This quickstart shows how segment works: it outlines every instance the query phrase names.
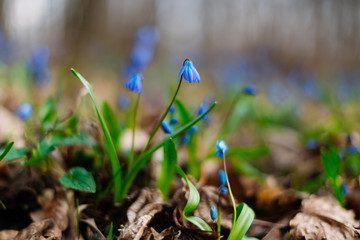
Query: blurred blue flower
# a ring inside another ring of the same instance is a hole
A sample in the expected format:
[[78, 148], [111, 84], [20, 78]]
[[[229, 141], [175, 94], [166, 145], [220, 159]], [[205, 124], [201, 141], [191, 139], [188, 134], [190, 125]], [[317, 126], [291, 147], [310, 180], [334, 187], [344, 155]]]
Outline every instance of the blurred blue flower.
[[227, 193], [228, 192], [228, 188], [223, 185], [220, 185], [219, 190], [221, 193]]
[[226, 185], [227, 183], [227, 178], [225, 173], [224, 170], [219, 170], [218, 173], [218, 178], [220, 185]]
[[[201, 104], [200, 104], [198, 112], [198, 115], [201, 115], [206, 112], [209, 108], [208, 104], [204, 103], [203, 103]], [[204, 122], [208, 122], [209, 118], [208, 114], [204, 116], [201, 120]]]
[[248, 85], [243, 88], [243, 93], [247, 95], [255, 95], [257, 94], [257, 90], [256, 86], [252, 85]]
[[284, 104], [288, 96], [288, 91], [286, 87], [283, 83], [279, 82], [272, 82], [267, 88], [267, 93], [269, 100], [275, 104], [280, 105]]
[[303, 89], [303, 94], [307, 97], [314, 101], [318, 101], [320, 98], [320, 88], [319, 84], [316, 79], [310, 78], [308, 78], [305, 82], [304, 80], [302, 91]]
[[217, 210], [215, 206], [211, 206], [210, 211], [210, 215], [212, 220], [216, 220], [217, 216]]
[[129, 90], [134, 92], [139, 93], [141, 92], [142, 84], [142, 80], [140, 75], [139, 74], [135, 74], [127, 80], [124, 85], [125, 88]]
[[163, 121], [162, 120], [161, 126], [164, 132], [168, 134], [171, 134], [172, 132], [172, 128], [167, 122]]
[[50, 75], [48, 70], [49, 48], [45, 45], [43, 46], [39, 46], [33, 50], [30, 59], [28, 63], [28, 69], [30, 73], [34, 78], [35, 79], [35, 83], [40, 86], [46, 83], [47, 83], [50, 78]]
[[181, 76], [190, 83], [196, 82], [200, 83], [200, 76], [198, 72], [194, 66], [191, 60], [187, 59], [186, 59], [179, 73], [178, 80], [179, 81], [181, 77]]
[[120, 109], [126, 109], [128, 108], [130, 104], [130, 100], [128, 96], [125, 94], [121, 94], [123, 95], [118, 96], [117, 100], [117, 104]]
[[224, 153], [228, 150], [228, 147], [225, 141], [223, 140], [217, 140], [216, 143], [216, 150], [215, 155], [220, 158], [223, 158], [224, 157]]
[[32, 107], [30, 103], [26, 102], [24, 103], [23, 103], [17, 108], [16, 115], [21, 119], [25, 121], [26, 120], [31, 117], [32, 111]]
[[170, 106], [169, 112], [173, 114], [173, 112], [174, 114], [176, 110], [175, 106], [171, 105], [171, 108]]
[[190, 134], [191, 135], [196, 133], [198, 129], [198, 127], [194, 125], [195, 126], [193, 126], [188, 130], [188, 134]]
[[145, 27], [141, 27], [136, 33], [135, 38], [136, 44], [146, 45], [152, 47], [159, 42], [160, 38], [160, 34], [157, 28], [152, 26], [143, 26]]
[[318, 142], [317, 139], [311, 138], [307, 140], [306, 140], [305, 144], [305, 148], [308, 150], [316, 150], [318, 146]]
[[188, 133], [184, 135], [181, 139], [181, 144], [187, 144], [188, 143], [190, 139], [190, 135]]
[[358, 153], [358, 149], [355, 145], [351, 144], [351, 145], [347, 147], [347, 153], [351, 155], [356, 154]]
[[352, 145], [353, 143], [352, 139], [352, 135], [350, 134], [349, 133], [346, 137], [346, 141], [347, 145]]
[[170, 125], [173, 125], [178, 123], [179, 122], [178, 119], [175, 118], [171, 118], [169, 122]]
[[346, 182], [344, 181], [341, 185], [341, 189], [343, 196], [346, 196], [348, 192], [348, 190]]

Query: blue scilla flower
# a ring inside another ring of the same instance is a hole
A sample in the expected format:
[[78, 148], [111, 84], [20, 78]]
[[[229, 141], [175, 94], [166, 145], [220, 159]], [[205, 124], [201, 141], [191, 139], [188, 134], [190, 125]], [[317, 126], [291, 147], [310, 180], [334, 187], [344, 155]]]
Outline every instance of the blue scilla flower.
[[150, 46], [152, 47], [159, 42], [160, 38], [160, 34], [158, 29], [156, 27], [152, 26], [146, 26], [142, 27], [136, 32], [135, 37], [136, 44], [138, 44]]
[[223, 185], [220, 185], [219, 189], [220, 193], [227, 193], [228, 192], [228, 188]]
[[224, 153], [228, 150], [228, 147], [225, 141], [223, 140], [217, 140], [216, 143], [216, 150], [215, 155], [220, 158], [223, 158], [224, 157]]
[[[206, 103], [201, 103], [203, 104], [200, 104], [198, 111], [198, 115], [201, 115], [207, 111], [209, 107]], [[208, 122], [209, 118], [208, 114], [207, 116], [206, 114], [201, 120], [204, 122]]]
[[198, 131], [198, 127], [197, 126], [193, 126], [188, 130], [188, 134], [192, 135], [193, 134], [194, 134]]
[[142, 80], [140, 75], [138, 74], [134, 74], [133, 76], [128, 79], [125, 83], [124, 87], [129, 90], [134, 92], [139, 93], [141, 92], [142, 84]]
[[215, 206], [211, 206], [210, 210], [210, 214], [211, 218], [213, 221], [216, 220], [217, 216], [217, 210]]
[[347, 153], [351, 155], [359, 153], [358, 152], [358, 148], [354, 145], [352, 144], [348, 146], [347, 149]]
[[167, 122], [163, 121], [161, 124], [161, 126], [164, 132], [168, 134], [171, 134], [172, 132], [172, 127]]
[[225, 173], [224, 170], [219, 170], [218, 173], [218, 178], [220, 185], [224, 185], [227, 184], [227, 178]]
[[179, 121], [179, 120], [175, 118], [171, 118], [169, 122], [170, 125], [174, 125], [178, 123]]
[[257, 90], [256, 86], [252, 85], [248, 85], [243, 88], [243, 93], [247, 95], [255, 95], [257, 94]]
[[123, 95], [118, 96], [117, 100], [117, 104], [120, 109], [126, 109], [128, 108], [130, 104], [130, 100], [128, 96], [125, 94], [121, 94]]
[[26, 120], [31, 117], [32, 111], [32, 107], [30, 103], [26, 102], [24, 103], [22, 103], [17, 109], [16, 113], [19, 118], [25, 121]]
[[171, 105], [171, 108], [170, 106], [169, 112], [173, 114], [173, 112], [174, 114], [176, 110], [175, 106]]
[[188, 143], [190, 139], [190, 135], [188, 133], [184, 135], [181, 139], [181, 144], [187, 144]]
[[191, 60], [187, 59], [184, 62], [183, 66], [179, 72], [178, 81], [179, 81], [182, 75], [184, 79], [190, 83], [196, 82], [200, 83], [200, 76], [198, 72], [194, 66]]
[[30, 59], [28, 63], [28, 69], [31, 75], [35, 78], [35, 82], [40, 85], [48, 81], [50, 77], [48, 70], [49, 49], [47, 46], [40, 46], [36, 48], [35, 48], [32, 53]]

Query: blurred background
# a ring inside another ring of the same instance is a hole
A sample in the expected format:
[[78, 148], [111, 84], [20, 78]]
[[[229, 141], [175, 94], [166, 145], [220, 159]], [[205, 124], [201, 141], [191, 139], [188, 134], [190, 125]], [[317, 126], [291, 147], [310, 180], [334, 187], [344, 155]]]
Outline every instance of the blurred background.
[[[184, 59], [189, 58], [193, 60], [203, 79], [209, 84], [228, 83], [243, 84], [263, 82], [269, 85], [267, 93], [277, 91], [288, 96], [295, 82], [306, 95], [315, 95], [317, 80], [335, 82], [336, 92], [340, 97], [347, 96], [350, 90], [357, 88], [360, 71], [358, 67], [360, 63], [360, 1], [313, 1], [277, 0], [273, 1], [233, 0], [220, 1], [212, 0], [202, 1], [183, 0], [175, 1], [149, 0], [90, 0], [86, 1], [78, 0], [1, 0], [0, 5], [0, 47], [2, 63], [6, 65], [22, 62], [28, 66], [36, 59], [46, 65], [47, 72], [40, 73], [44, 79], [63, 82], [61, 89], [70, 94], [75, 92], [74, 87], [66, 87], [69, 82], [79, 85], [68, 71], [72, 66], [89, 77], [89, 81], [101, 80], [102, 85], [97, 87], [98, 91], [108, 83], [120, 79], [123, 83], [132, 72], [142, 72], [149, 81], [173, 83]], [[150, 47], [139, 44], [140, 29], [145, 27], [149, 30], [153, 43]], [[145, 83], [145, 88], [151, 88], [162, 97], [164, 91]], [[143, 62], [141, 66], [133, 67], [139, 57]], [[148, 50], [145, 55], [143, 50], [146, 46]], [[280, 96], [280, 101], [287, 96]]]

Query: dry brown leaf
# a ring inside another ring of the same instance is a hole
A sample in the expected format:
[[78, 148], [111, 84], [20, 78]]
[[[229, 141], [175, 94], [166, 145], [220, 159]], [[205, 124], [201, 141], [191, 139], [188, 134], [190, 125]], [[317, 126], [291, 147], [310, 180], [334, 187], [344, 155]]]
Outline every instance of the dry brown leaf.
[[25, 240], [23, 239], [32, 240], [46, 239], [61, 240], [62, 238], [62, 233], [61, 231], [52, 219], [46, 219], [41, 221], [30, 224], [29, 226], [22, 230], [15, 236], [14, 240]]
[[19, 231], [15, 230], [2, 230], [4, 231], [0, 231], [0, 240], [7, 240], [12, 239], [17, 235]]
[[163, 206], [162, 208], [163, 203], [160, 191], [154, 189], [144, 188], [139, 195], [136, 201], [129, 207], [127, 212], [128, 222], [125, 226], [119, 229], [120, 233], [119, 239], [125, 239], [138, 240], [142, 238], [144, 231], [148, 226], [148, 225], [153, 219], [156, 213], [162, 212]]
[[290, 222], [290, 228], [291, 226], [290, 234], [293, 239], [332, 239], [341, 240], [354, 239], [355, 235], [353, 230], [347, 226], [357, 227], [358, 223], [354, 218], [355, 216], [353, 211], [343, 209], [335, 200], [328, 198], [311, 196], [309, 199], [303, 200], [302, 207], [302, 212], [298, 213]]

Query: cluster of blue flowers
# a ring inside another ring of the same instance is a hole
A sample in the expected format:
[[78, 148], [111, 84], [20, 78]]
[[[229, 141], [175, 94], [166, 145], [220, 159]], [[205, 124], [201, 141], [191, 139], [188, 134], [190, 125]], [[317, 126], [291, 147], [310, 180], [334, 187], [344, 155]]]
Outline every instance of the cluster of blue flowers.
[[156, 27], [150, 26], [146, 26], [141, 28], [136, 32], [135, 37], [135, 42], [133, 48], [131, 52], [130, 61], [125, 71], [127, 76], [131, 76], [136, 73], [143, 72], [153, 59], [156, 45], [160, 41], [160, 36], [159, 32]]
[[49, 66], [48, 62], [50, 53], [49, 52], [49, 48], [45, 45], [41, 46], [39, 46], [34, 49], [32, 53], [29, 61], [27, 67], [28, 65], [28, 70], [31, 75], [34, 79], [37, 86], [42, 86], [47, 83], [50, 79]]

